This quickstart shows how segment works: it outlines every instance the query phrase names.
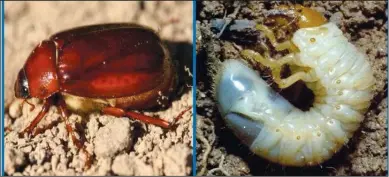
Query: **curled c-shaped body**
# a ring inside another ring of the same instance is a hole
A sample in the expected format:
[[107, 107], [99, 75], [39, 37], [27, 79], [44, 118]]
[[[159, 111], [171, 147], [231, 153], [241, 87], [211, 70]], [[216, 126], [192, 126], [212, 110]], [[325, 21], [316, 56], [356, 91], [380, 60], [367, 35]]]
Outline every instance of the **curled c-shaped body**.
[[298, 47], [300, 52], [294, 54], [301, 66], [312, 68], [319, 79], [318, 84], [322, 86], [318, 90], [312, 89], [315, 94], [315, 101], [309, 111], [302, 111], [291, 104], [276, 92], [250, 68], [238, 60], [228, 60], [224, 61], [215, 78], [215, 94], [220, 113], [234, 133], [256, 154], [273, 162], [289, 166], [302, 166], [319, 164], [332, 157], [349, 139], [358, 128], [361, 122], [373, 96], [371, 89], [374, 84], [374, 79], [370, 65], [366, 59], [365, 55], [358, 51], [344, 36], [335, 24], [329, 23], [316, 27], [299, 29], [293, 36], [292, 42]]

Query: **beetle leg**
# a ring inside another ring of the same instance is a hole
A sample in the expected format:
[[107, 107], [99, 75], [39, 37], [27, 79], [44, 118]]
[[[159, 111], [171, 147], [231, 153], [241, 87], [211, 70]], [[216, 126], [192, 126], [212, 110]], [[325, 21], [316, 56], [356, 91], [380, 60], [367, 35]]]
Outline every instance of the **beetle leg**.
[[131, 111], [127, 111], [127, 112], [120, 108], [110, 107], [105, 107], [107, 108], [103, 108], [102, 112], [105, 114], [107, 114], [118, 117], [125, 117], [127, 116], [134, 119], [139, 120], [146, 123], [155, 125], [160, 127], [169, 129], [170, 128], [182, 117], [184, 113], [192, 108], [193, 107], [190, 107], [187, 109], [181, 112], [173, 121], [174, 122], [169, 122], [165, 120], [158, 118], [156, 118], [139, 113]]
[[51, 105], [53, 104], [53, 99], [54, 98], [50, 97], [46, 99], [45, 98], [41, 111], [39, 113], [30, 124], [28, 127], [23, 130], [20, 134], [22, 137], [26, 132], [29, 136], [31, 134], [33, 130], [37, 125], [44, 117], [49, 110]]
[[36, 128], [32, 135], [34, 137], [37, 135], [42, 133], [49, 129], [53, 128], [54, 126], [58, 125], [59, 122], [57, 121], [53, 122], [52, 123], [41, 128], [39, 127]]
[[88, 169], [90, 168], [92, 161], [91, 156], [87, 150], [86, 149], [85, 145], [75, 136], [75, 132], [73, 128], [70, 123], [68, 117], [69, 119], [70, 114], [66, 106], [66, 104], [61, 95], [58, 101], [58, 110], [60, 113], [64, 121], [66, 126], [66, 130], [70, 133], [73, 143], [75, 144], [77, 148], [81, 150], [86, 156], [85, 168]]

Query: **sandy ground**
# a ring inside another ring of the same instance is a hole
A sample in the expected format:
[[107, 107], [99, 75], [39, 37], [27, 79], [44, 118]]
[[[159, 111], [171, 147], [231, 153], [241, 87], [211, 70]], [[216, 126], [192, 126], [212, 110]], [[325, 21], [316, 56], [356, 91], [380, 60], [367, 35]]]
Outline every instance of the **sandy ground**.
[[45, 2], [5, 2], [5, 103], [6, 109], [5, 126], [13, 130], [7, 132], [5, 138], [5, 174], [10, 175], [161, 175], [187, 175], [191, 173], [192, 145], [192, 112], [188, 111], [178, 123], [177, 127], [171, 130], [164, 130], [158, 127], [141, 123], [125, 118], [120, 119], [95, 113], [84, 117], [74, 114], [70, 117], [72, 124], [86, 139], [87, 151], [94, 155], [92, 167], [86, 171], [82, 169], [84, 165], [85, 157], [83, 153], [79, 152], [67, 135], [64, 124], [60, 119], [55, 107], [51, 107], [50, 111], [45, 119], [38, 126], [52, 125], [52, 128], [33, 138], [18, 138], [17, 133], [27, 126], [38, 112], [41, 105], [40, 100], [30, 100], [36, 105], [36, 109], [31, 112], [27, 103], [20, 107], [20, 101], [14, 99], [14, 93], [13, 88], [17, 73], [22, 66], [32, 50], [40, 41], [59, 31], [83, 25], [113, 22], [132, 22], [148, 26], [158, 31], [162, 39], [166, 40], [173, 57], [179, 65], [180, 83], [182, 87], [168, 109], [145, 112], [145, 114], [166, 119], [170, 121], [182, 111], [192, 105], [192, 92], [190, 86], [192, 82], [192, 78], [185, 68], [191, 68], [192, 58], [192, 2]]
[[[207, 64], [212, 60], [224, 60], [230, 58], [240, 58], [239, 52], [235, 46], [240, 46], [244, 48], [249, 48], [259, 40], [263, 39], [259, 32], [251, 31], [242, 32], [226, 31], [219, 40], [214, 37], [216, 32], [210, 30], [210, 20], [216, 18], [223, 18], [225, 11], [227, 15], [232, 13], [237, 5], [242, 5], [237, 14], [237, 19], [245, 19], [254, 20], [260, 23], [265, 22], [264, 13], [275, 7], [277, 3], [265, 3], [252, 1], [246, 2], [224, 3], [220, 1], [197, 2], [197, 5], [197, 58], [197, 77], [198, 81], [197, 116], [197, 168], [198, 174], [211, 175], [387, 175], [387, 89], [387, 50], [386, 46], [387, 38], [387, 2], [354, 2], [348, 1], [340, 2], [326, 2], [306, 3], [305, 6], [311, 6], [324, 14], [328, 18], [339, 25], [349, 40], [360, 50], [366, 53], [371, 64], [377, 81], [374, 92], [375, 96], [360, 129], [354, 135], [350, 142], [330, 160], [318, 166], [299, 168], [286, 167], [271, 163], [251, 153], [249, 149], [241, 143], [225, 125], [219, 114], [212, 96], [210, 85], [212, 80], [212, 75]], [[293, 103], [298, 104], [302, 102], [297, 100]], [[298, 91], [291, 89], [292, 93]]]

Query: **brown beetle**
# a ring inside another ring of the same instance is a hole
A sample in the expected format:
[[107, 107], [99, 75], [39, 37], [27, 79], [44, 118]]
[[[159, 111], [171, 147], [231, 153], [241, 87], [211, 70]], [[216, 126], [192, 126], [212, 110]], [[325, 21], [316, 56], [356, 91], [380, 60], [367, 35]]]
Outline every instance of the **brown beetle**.
[[[143, 26], [124, 23], [116, 23], [114, 24], [93, 25], [75, 28], [55, 34], [47, 40], [41, 42], [32, 52], [18, 75], [15, 85], [15, 96], [25, 100], [32, 97], [38, 98], [44, 101], [41, 111], [26, 129], [22, 133], [31, 134], [35, 127], [48, 111], [51, 105], [56, 105], [62, 117], [65, 121], [67, 130], [71, 133], [73, 142], [86, 153], [89, 161], [90, 157], [81, 143], [75, 136], [72, 128], [67, 120], [70, 114], [68, 109], [74, 112], [87, 113], [97, 111], [119, 117], [129, 117], [165, 128], [169, 128], [173, 124], [161, 119], [148, 116], [128, 110], [151, 108], [160, 105], [165, 105], [169, 99], [161, 99], [170, 96], [177, 86], [177, 75], [174, 66], [167, 49], [157, 34], [152, 30]], [[189, 108], [176, 117], [175, 121], [183, 115]]]

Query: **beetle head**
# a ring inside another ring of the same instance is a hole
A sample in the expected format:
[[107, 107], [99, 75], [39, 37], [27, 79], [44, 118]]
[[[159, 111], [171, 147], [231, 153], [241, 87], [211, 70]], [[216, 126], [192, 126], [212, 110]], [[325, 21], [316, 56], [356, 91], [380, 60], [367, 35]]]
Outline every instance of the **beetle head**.
[[15, 85], [15, 96], [19, 98], [25, 98], [23, 99], [34, 97], [34, 98], [45, 99], [58, 92], [59, 90], [59, 83], [56, 68], [56, 47], [54, 41], [42, 41], [33, 51], [28, 58], [24, 66], [19, 72]]
[[15, 90], [15, 95], [17, 98], [21, 98], [25, 99], [30, 98], [30, 95], [28, 81], [24, 67], [19, 71], [19, 73], [17, 79], [15, 83], [14, 92]]

